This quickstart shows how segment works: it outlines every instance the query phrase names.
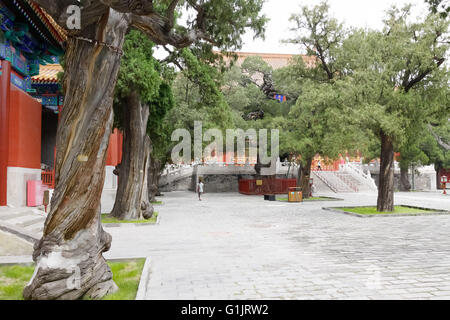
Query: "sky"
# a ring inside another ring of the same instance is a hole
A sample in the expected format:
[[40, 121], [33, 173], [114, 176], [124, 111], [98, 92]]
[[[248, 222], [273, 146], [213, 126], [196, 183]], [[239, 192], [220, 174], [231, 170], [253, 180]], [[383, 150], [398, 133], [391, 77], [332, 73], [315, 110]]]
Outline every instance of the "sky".
[[[264, 7], [263, 12], [270, 20], [266, 29], [266, 40], [261, 39], [253, 40], [253, 33], [249, 32], [243, 37], [244, 45], [241, 51], [246, 52], [271, 53], [283, 53], [292, 54], [299, 53], [299, 48], [291, 45], [280, 44], [280, 40], [290, 37], [289, 27], [294, 25], [288, 21], [292, 13], [299, 13], [301, 6], [306, 5], [311, 6], [319, 4], [322, 0], [266, 0]], [[344, 22], [345, 26], [364, 27], [381, 30], [383, 25], [382, 21], [385, 15], [385, 12], [393, 3], [400, 7], [409, 2], [414, 5], [413, 12], [413, 16], [424, 15], [428, 14], [428, 8], [424, 0], [328, 0], [330, 7], [331, 15], [340, 21]]]
[[[252, 31], [247, 32], [243, 37], [243, 46], [240, 52], [273, 53], [298, 54], [301, 49], [297, 46], [279, 43], [284, 39], [291, 37], [289, 29], [293, 25], [288, 21], [292, 13], [300, 13], [300, 7], [305, 5], [310, 6], [321, 4], [321, 0], [267, 0], [262, 11], [270, 20], [266, 26], [265, 40], [259, 39], [254, 40]], [[385, 11], [394, 4], [400, 7], [408, 3], [413, 4], [413, 16], [425, 16], [428, 12], [428, 8], [424, 0], [327, 0], [330, 6], [331, 16], [342, 22], [348, 27], [364, 27], [381, 30], [383, 26], [383, 19], [385, 16]], [[158, 48], [155, 52], [155, 57], [159, 59], [163, 59], [167, 56], [167, 52], [163, 48]]]

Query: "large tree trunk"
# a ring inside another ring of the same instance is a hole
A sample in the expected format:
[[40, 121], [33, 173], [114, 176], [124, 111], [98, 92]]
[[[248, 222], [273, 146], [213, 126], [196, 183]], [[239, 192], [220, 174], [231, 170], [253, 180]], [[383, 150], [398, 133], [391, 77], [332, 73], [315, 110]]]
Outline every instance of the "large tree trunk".
[[306, 164], [305, 166], [301, 166], [301, 171], [300, 186], [302, 189], [302, 194], [304, 199], [308, 199], [310, 196], [311, 191], [310, 182], [311, 169], [313, 158], [309, 158], [311, 159], [307, 159]]
[[409, 180], [408, 173], [408, 168], [404, 168], [402, 165], [400, 168], [401, 172], [400, 183], [400, 191], [411, 191], [411, 184]]
[[381, 155], [380, 157], [381, 161], [380, 166], [379, 183], [378, 192], [377, 211], [382, 212], [392, 212], [394, 209], [394, 148], [392, 139], [383, 132], [381, 132]]
[[[84, 40], [69, 37], [66, 53], [66, 67], [64, 81], [65, 101], [58, 129], [55, 181], [56, 185], [51, 204], [51, 211], [46, 220], [42, 238], [35, 246], [33, 258], [36, 263], [35, 272], [30, 282], [25, 288], [23, 293], [25, 299], [77, 299], [86, 295], [96, 299], [118, 289], [112, 280], [112, 273], [101, 253], [110, 249], [111, 236], [102, 229], [100, 217], [100, 200], [104, 182], [106, 155], [113, 117], [112, 111], [113, 93], [120, 64], [120, 54], [116, 51]], [[121, 49], [128, 26], [123, 14], [111, 10], [102, 19], [100, 23], [82, 32], [83, 37], [103, 41]]]
[[149, 196], [149, 201], [151, 202], [155, 202], [156, 200], [156, 196], [159, 196], [160, 194], [158, 186], [159, 182], [161, 167], [161, 162], [159, 159], [155, 159], [151, 156], [151, 162], [149, 170], [148, 182]]
[[296, 184], [299, 188], [301, 185], [302, 169], [303, 165], [302, 167], [302, 163], [301, 160], [298, 164], [297, 180]]
[[157, 161], [159, 161], [157, 166], [156, 183], [156, 196], [162, 196], [162, 192], [161, 194], [159, 187], [159, 183], [161, 176], [162, 165], [160, 160]]
[[122, 220], [150, 219], [153, 214], [153, 208], [149, 200], [147, 182], [147, 178], [149, 166], [151, 149], [150, 139], [147, 134], [147, 125], [149, 114], [149, 110], [148, 106], [142, 104], [138, 93], [133, 90], [127, 100], [127, 104], [124, 108], [124, 133], [123, 156], [119, 172], [119, 183], [114, 207], [110, 215]]

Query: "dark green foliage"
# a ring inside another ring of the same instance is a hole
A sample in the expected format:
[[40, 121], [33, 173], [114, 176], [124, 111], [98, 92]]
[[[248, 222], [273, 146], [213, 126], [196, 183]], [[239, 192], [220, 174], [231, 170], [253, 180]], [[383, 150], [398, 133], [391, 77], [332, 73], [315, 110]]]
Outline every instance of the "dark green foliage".
[[147, 132], [151, 139], [153, 144], [153, 150], [152, 154], [154, 158], [163, 159], [167, 152], [168, 141], [170, 141], [170, 134], [169, 129], [163, 121], [167, 113], [175, 104], [170, 82], [174, 79], [174, 73], [172, 69], [161, 65], [157, 60], [153, 58], [153, 52], [154, 44], [150, 41], [146, 35], [136, 30], [131, 30], [127, 36], [124, 46], [124, 55], [122, 59], [119, 77], [115, 92], [115, 99], [114, 110], [115, 114], [114, 125], [118, 128], [123, 128], [123, 113], [126, 109], [126, 98], [130, 94], [130, 90], [137, 90], [141, 97], [142, 103], [149, 108], [150, 113], [147, 125]]
[[124, 54], [121, 63], [121, 67], [119, 72], [119, 76], [115, 90], [116, 105], [121, 105], [128, 96], [132, 90], [137, 91], [141, 98], [143, 103], [147, 103], [153, 100], [158, 94], [161, 82], [160, 71], [161, 69], [158, 62], [153, 57], [153, 50], [154, 44], [150, 41], [146, 35], [136, 30], [131, 30], [127, 35], [123, 48]]
[[265, 0], [229, 0], [225, 1], [207, 1], [203, 7], [203, 12], [204, 16], [209, 18], [204, 23], [205, 29], [213, 40], [215, 47], [226, 48], [239, 48], [242, 44], [242, 36], [245, 32], [244, 28], [251, 27], [255, 32], [255, 37], [262, 37], [263, 35], [265, 26], [268, 20], [265, 16], [259, 16]]
[[446, 33], [449, 23], [432, 15], [419, 22], [411, 23], [405, 22], [409, 15], [409, 6], [401, 10], [394, 8], [389, 11], [384, 32], [370, 31], [356, 31], [344, 42], [340, 59], [345, 63], [346, 79], [351, 85], [353, 104], [357, 109], [355, 119], [365, 128], [371, 129], [377, 135], [381, 130], [393, 138], [396, 151], [404, 152], [404, 160], [408, 159], [427, 163], [424, 152], [420, 151], [423, 139], [428, 135], [427, 125], [435, 119], [445, 120], [449, 118], [448, 95], [448, 69], [442, 64], [449, 46], [441, 41], [441, 36]]
[[161, 160], [163, 163], [167, 160], [171, 139], [171, 127], [164, 120], [169, 111], [175, 106], [175, 100], [173, 95], [171, 86], [168, 82], [164, 81], [159, 88], [159, 93], [149, 105], [150, 109], [150, 114], [147, 129], [147, 131], [152, 141], [153, 145], [152, 158]]
[[185, 49], [180, 52], [181, 60], [185, 68], [179, 75], [174, 84], [174, 90], [177, 107], [171, 112], [169, 122], [176, 128], [180, 128], [193, 129], [194, 121], [202, 121], [204, 129], [211, 128], [225, 129], [233, 127], [232, 113], [220, 89], [221, 85], [221, 73], [215, 67], [204, 62], [198, 58], [189, 49]]
[[450, 11], [450, 5], [448, 1], [449, 0], [425, 0], [425, 2], [429, 4], [430, 11], [434, 13], [439, 13], [440, 16], [445, 19], [449, 15]]

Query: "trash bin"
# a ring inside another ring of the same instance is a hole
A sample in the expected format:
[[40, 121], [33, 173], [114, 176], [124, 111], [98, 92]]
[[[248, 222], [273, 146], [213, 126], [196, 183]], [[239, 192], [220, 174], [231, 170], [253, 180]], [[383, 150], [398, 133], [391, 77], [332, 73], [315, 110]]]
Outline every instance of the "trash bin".
[[288, 202], [303, 202], [302, 189], [303, 188], [297, 187], [291, 187], [289, 188], [288, 189]]

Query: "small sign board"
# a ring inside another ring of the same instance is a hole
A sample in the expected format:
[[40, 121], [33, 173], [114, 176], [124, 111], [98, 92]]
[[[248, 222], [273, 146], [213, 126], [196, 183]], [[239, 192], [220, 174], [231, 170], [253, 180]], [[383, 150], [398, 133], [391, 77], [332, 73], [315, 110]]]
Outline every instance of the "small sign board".
[[262, 186], [263, 184], [263, 180], [256, 180], [256, 185], [258, 186]]

